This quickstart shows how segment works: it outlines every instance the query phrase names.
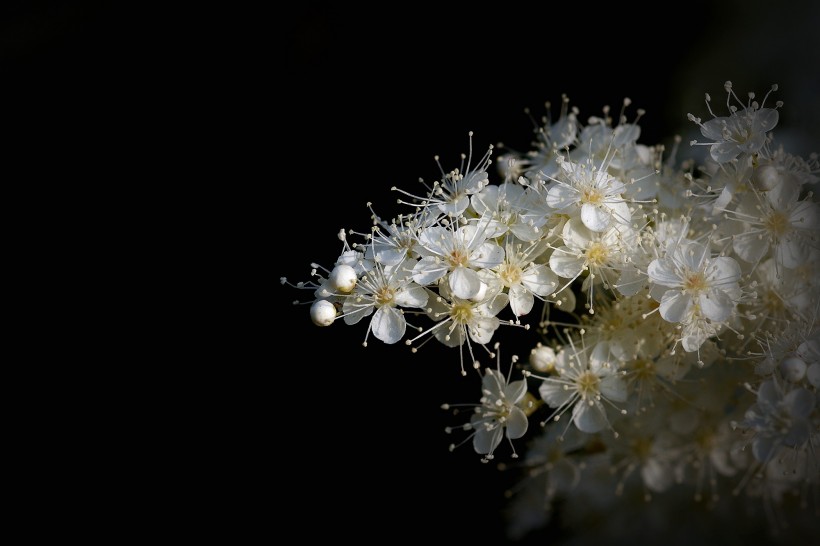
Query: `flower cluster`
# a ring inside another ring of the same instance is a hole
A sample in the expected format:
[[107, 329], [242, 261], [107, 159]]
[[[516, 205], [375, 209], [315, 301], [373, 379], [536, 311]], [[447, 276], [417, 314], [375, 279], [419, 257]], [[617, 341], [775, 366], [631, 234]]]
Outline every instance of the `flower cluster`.
[[[473, 366], [481, 377], [481, 399], [465, 428], [477, 453], [491, 460], [504, 438], [529, 442], [525, 456], [515, 463], [528, 475], [514, 496], [512, 530], [520, 534], [547, 521], [552, 502], [562, 499], [570, 511], [593, 508], [613, 510], [618, 498], [635, 491], [644, 499], [686, 491], [697, 501], [718, 506], [724, 491], [772, 504], [816, 502], [820, 480], [820, 327], [819, 323], [820, 208], [813, 192], [820, 168], [816, 154], [806, 159], [789, 154], [773, 140], [782, 104], [769, 101], [775, 85], [759, 103], [752, 92], [743, 102], [726, 81], [726, 116], [716, 116], [707, 93], [708, 122], [689, 114], [706, 140], [708, 158], [678, 162], [679, 137], [671, 150], [639, 143], [641, 110], [630, 120], [628, 98], [615, 118], [608, 108], [583, 122], [564, 96], [558, 120], [547, 117], [531, 152], [504, 152], [496, 163], [499, 184], [490, 184], [493, 147], [479, 158], [471, 148], [454, 170], [440, 168], [440, 179], [415, 192], [396, 189], [406, 210], [388, 222], [373, 212], [370, 232], [341, 231], [342, 251], [331, 269], [314, 265], [312, 281], [295, 285], [312, 291], [311, 317], [318, 326], [366, 321], [365, 346], [371, 334], [382, 342], [420, 346], [430, 338], [459, 349], [461, 372]], [[481, 357], [497, 358], [496, 332], [501, 325], [537, 330], [541, 340], [527, 348], [529, 359], [510, 366], [521, 378], [514, 381], [497, 366], [481, 371]]]

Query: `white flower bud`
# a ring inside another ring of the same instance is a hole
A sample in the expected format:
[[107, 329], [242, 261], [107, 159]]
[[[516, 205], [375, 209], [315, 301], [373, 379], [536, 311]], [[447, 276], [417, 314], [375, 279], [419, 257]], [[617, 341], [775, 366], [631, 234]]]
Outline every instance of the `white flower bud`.
[[357, 276], [355, 271], [350, 265], [341, 264], [334, 267], [329, 276], [329, 281], [336, 290], [343, 293], [348, 293], [352, 292], [356, 285], [357, 281]]
[[540, 372], [548, 372], [553, 370], [556, 362], [556, 356], [553, 349], [545, 346], [539, 345], [531, 351], [530, 357], [529, 361], [533, 368]]
[[310, 310], [310, 315], [313, 322], [318, 326], [329, 326], [334, 322], [336, 315], [336, 308], [332, 303], [326, 300], [318, 300], [312, 304]]
[[791, 356], [784, 359], [780, 364], [780, 370], [784, 378], [789, 381], [794, 383], [799, 382], [805, 377], [807, 367], [805, 362], [801, 359], [795, 356]]

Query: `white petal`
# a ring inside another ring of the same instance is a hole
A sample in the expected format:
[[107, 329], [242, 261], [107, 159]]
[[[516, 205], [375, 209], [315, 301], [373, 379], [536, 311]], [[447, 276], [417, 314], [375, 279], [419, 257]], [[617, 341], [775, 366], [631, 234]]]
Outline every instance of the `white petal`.
[[494, 317], [480, 317], [469, 324], [468, 329], [469, 337], [475, 342], [481, 344], [486, 344], [490, 342], [495, 331], [499, 326], [499, 320]]
[[631, 224], [631, 214], [628, 206], [625, 202], [618, 200], [620, 201], [606, 202], [605, 206], [610, 209], [609, 212], [610, 217], [620, 224]]
[[681, 321], [692, 305], [692, 298], [681, 290], [667, 290], [664, 294], [661, 300], [659, 311], [661, 315], [666, 321], [675, 323]]
[[418, 243], [423, 247], [433, 253], [443, 256], [449, 253], [452, 248], [452, 233], [446, 229], [438, 226], [434, 226], [423, 230], [418, 237]]
[[790, 269], [794, 269], [802, 265], [808, 261], [810, 253], [809, 246], [805, 244], [804, 240], [792, 232], [779, 240], [775, 246], [775, 257], [777, 261], [785, 267]]
[[802, 201], [794, 206], [789, 215], [789, 222], [795, 229], [810, 230], [816, 230], [820, 229], [820, 206], [816, 203], [808, 201]]
[[599, 232], [603, 231], [610, 225], [610, 208], [587, 203], [582, 205], [581, 210], [581, 220], [586, 227], [592, 231]]
[[404, 335], [406, 328], [406, 322], [402, 313], [392, 307], [387, 306], [383, 306], [376, 310], [371, 321], [371, 329], [375, 337], [387, 344], [393, 344], [400, 340]]
[[580, 274], [585, 264], [585, 258], [577, 254], [567, 247], [563, 246], [555, 250], [551, 256], [549, 262], [550, 267], [554, 273], [561, 277], [568, 278], [573, 278]]
[[534, 304], [534, 297], [532, 293], [524, 287], [520, 285], [513, 285], [509, 291], [509, 302], [512, 312], [517, 316], [523, 316], [530, 312]]
[[620, 377], [613, 375], [602, 377], [599, 386], [601, 394], [613, 402], [625, 402], [628, 396], [627, 385]]
[[396, 304], [402, 307], [411, 307], [420, 308], [425, 306], [428, 300], [428, 295], [424, 288], [412, 282], [397, 293], [394, 300]]
[[599, 402], [595, 401], [590, 405], [589, 401], [580, 400], [574, 405], [572, 413], [574, 425], [581, 431], [588, 433], [595, 433], [604, 429], [607, 425], [605, 410]]
[[731, 161], [739, 155], [741, 151], [740, 147], [734, 142], [723, 141], [715, 144], [710, 147], [710, 156], [718, 163], [726, 163]]
[[741, 274], [741, 269], [738, 263], [733, 259], [729, 257], [717, 257], [712, 260], [707, 270], [706, 278], [710, 281], [718, 281], [723, 285], [730, 283], [735, 283], [739, 281]]
[[364, 299], [359, 303], [355, 302], [356, 295], [345, 298], [342, 308], [344, 324], [352, 325], [358, 323], [361, 319], [370, 315], [374, 309], [372, 302]]
[[506, 427], [506, 434], [509, 439], [516, 439], [521, 437], [526, 433], [528, 426], [528, 421], [524, 412], [519, 407], [512, 407], [507, 418]]
[[565, 382], [552, 379], [546, 379], [539, 387], [539, 393], [543, 400], [552, 408], [557, 408], [563, 406], [571, 399], [573, 392], [569, 389], [565, 388]]
[[448, 279], [450, 288], [454, 295], [462, 299], [469, 299], [476, 295], [481, 289], [481, 280], [475, 271], [465, 267], [456, 267], [450, 274]]
[[704, 294], [701, 294], [698, 298], [699, 305], [704, 316], [714, 322], [722, 322], [726, 320], [730, 317], [735, 304], [724, 291], [713, 289]]
[[647, 273], [651, 282], [664, 286], [672, 288], [676, 288], [682, 286], [682, 281], [678, 274], [675, 270], [674, 265], [671, 260], [665, 259], [654, 259], [649, 265], [647, 269]]
[[504, 390], [504, 395], [506, 399], [512, 403], [518, 403], [525, 395], [527, 391], [527, 387], [526, 380], [524, 379], [509, 383]]
[[701, 126], [701, 133], [707, 138], [717, 141], [723, 141], [723, 136], [722, 132], [724, 124], [728, 119], [725, 117], [717, 117], [705, 122]]
[[643, 288], [648, 278], [638, 269], [634, 267], [629, 267], [623, 270], [615, 286], [621, 294], [628, 297], [633, 296]]
[[439, 210], [445, 214], [456, 216], [461, 215], [467, 208], [470, 204], [469, 199], [466, 195], [461, 194], [453, 200], [453, 199], [445, 203], [439, 203], [438, 206]]
[[413, 268], [413, 280], [421, 286], [432, 284], [444, 276], [447, 271], [447, 267], [438, 261], [435, 257], [429, 256], [421, 259]]
[[504, 392], [503, 392], [506, 381], [502, 374], [497, 370], [490, 368], [485, 368], [485, 374], [482, 379], [482, 391], [486, 394], [487, 392], [492, 399], [500, 399], [504, 396]]
[[507, 306], [509, 299], [507, 295], [502, 293], [496, 293], [491, 295], [476, 308], [479, 313], [487, 317], [494, 317]]
[[447, 325], [438, 328], [434, 331], [434, 335], [443, 345], [450, 347], [457, 347], [462, 345], [466, 338], [462, 327], [455, 327], [452, 332], [449, 330], [450, 324]]
[[498, 446], [502, 440], [503, 428], [498, 426], [491, 430], [489, 430], [482, 424], [478, 424], [476, 427], [476, 431], [473, 437], [473, 447], [478, 454], [488, 454], [494, 451]]
[[562, 209], [577, 203], [579, 201], [580, 195], [576, 189], [564, 184], [557, 184], [549, 189], [546, 201], [548, 206], [553, 208]]
[[741, 259], [747, 262], [753, 263], [757, 262], [765, 255], [769, 248], [769, 244], [767, 239], [760, 239], [754, 235], [748, 235], [735, 237], [733, 241], [733, 249]]
[[693, 271], [701, 271], [706, 260], [710, 254], [708, 246], [704, 244], [692, 241], [688, 241], [680, 244], [675, 248], [673, 258], [679, 265], [683, 265]]
[[751, 130], [756, 133], [762, 132], [763, 133], [770, 131], [777, 125], [779, 118], [779, 114], [778, 110], [769, 108], [762, 108], [756, 112], [755, 112]]
[[522, 222], [516, 222], [510, 226], [510, 231], [519, 239], [526, 242], [535, 241], [541, 236], [541, 232], [533, 225]]
[[485, 242], [479, 246], [477, 250], [472, 253], [469, 258], [469, 264], [476, 268], [485, 268], [489, 269], [498, 266], [504, 261], [505, 253], [504, 249], [496, 243], [490, 242]]
[[549, 268], [542, 264], [532, 264], [523, 271], [521, 279], [521, 283], [529, 290], [535, 294], [543, 297], [553, 293], [557, 288], [559, 284], [558, 277]]
[[488, 185], [481, 190], [480, 192], [473, 195], [470, 200], [473, 208], [479, 215], [483, 216], [483, 215], [497, 211], [498, 207], [498, 200], [499, 186], [493, 185]]

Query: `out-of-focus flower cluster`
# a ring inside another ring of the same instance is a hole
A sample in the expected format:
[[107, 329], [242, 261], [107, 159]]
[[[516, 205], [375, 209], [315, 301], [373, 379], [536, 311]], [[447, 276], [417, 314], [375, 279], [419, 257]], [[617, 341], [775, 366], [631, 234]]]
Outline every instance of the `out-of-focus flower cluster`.
[[[474, 367], [482, 377], [479, 402], [470, 406], [471, 416], [457, 428], [484, 460], [494, 459], [505, 441], [521, 444], [509, 450], [526, 476], [512, 496], [512, 533], [519, 535], [548, 521], [553, 502], [563, 501], [569, 509], [611, 511], [620, 498], [634, 494], [646, 499], [685, 494], [695, 501], [718, 507], [723, 496], [743, 496], [772, 507], [794, 503], [811, 517], [817, 517], [820, 480], [820, 342], [819, 307], [820, 209], [812, 191], [820, 172], [817, 156], [795, 157], [777, 145], [773, 136], [782, 103], [772, 103], [771, 90], [759, 101], [752, 92], [742, 101], [726, 82], [726, 105], [716, 109], [706, 94], [707, 121], [690, 114], [706, 141], [689, 143], [708, 147], [708, 158], [677, 162], [678, 137], [671, 150], [639, 143], [641, 110], [630, 120], [628, 98], [616, 117], [608, 110], [581, 123], [579, 112], [563, 97], [558, 120], [546, 115], [531, 152], [504, 152], [491, 172], [493, 147], [481, 155], [470, 150], [452, 171], [442, 168], [439, 179], [415, 192], [396, 188], [404, 211], [388, 222], [373, 212], [370, 232], [341, 231], [342, 251], [330, 269], [313, 264], [312, 281], [294, 285], [312, 292], [311, 318], [318, 325], [365, 323], [364, 345], [372, 336], [388, 344], [403, 342], [415, 349], [432, 338], [458, 351], [462, 375]], [[535, 330], [540, 337], [524, 349], [528, 361], [503, 366], [494, 336], [501, 325]], [[493, 364], [482, 370], [482, 358]]]

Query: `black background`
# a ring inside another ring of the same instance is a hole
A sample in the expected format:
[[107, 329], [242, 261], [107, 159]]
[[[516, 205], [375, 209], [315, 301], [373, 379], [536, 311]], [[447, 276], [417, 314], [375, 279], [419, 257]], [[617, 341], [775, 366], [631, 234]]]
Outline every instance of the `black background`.
[[[417, 178], [437, 179], [436, 153], [447, 170], [456, 167], [472, 130], [477, 151], [500, 141], [523, 151], [533, 136], [525, 108], [540, 118], [547, 100], [557, 105], [565, 92], [585, 119], [607, 104], [617, 111], [626, 95], [634, 101], [627, 117], [644, 108], [641, 143], [669, 143], [674, 133], [692, 130], [684, 114], [706, 115], [702, 92], [723, 98], [723, 80], [734, 79], [737, 90], [762, 92], [780, 82], [783, 101], [799, 104], [780, 119], [798, 130], [795, 143], [817, 150], [817, 107], [811, 99], [820, 95], [816, 72], [818, 11], [808, 3], [725, 2], [718, 8], [703, 0], [646, 10], [628, 6], [544, 5], [536, 9], [504, 5], [447, 12], [405, 5], [369, 10], [359, 7], [264, 9], [217, 8], [212, 12], [151, 12], [106, 2], [53, 3], [42, 8], [9, 9], [0, 21], [0, 60], [6, 78], [7, 122], [19, 148], [39, 151], [28, 176], [42, 169], [88, 180], [145, 184], [132, 197], [146, 208], [146, 229], [167, 226], [175, 249], [158, 250], [174, 288], [191, 306], [166, 302], [199, 330], [172, 354], [218, 363], [218, 374], [195, 374], [209, 394], [193, 394], [208, 422], [189, 421], [194, 445], [214, 450], [191, 459], [191, 465], [218, 475], [212, 488], [188, 473], [195, 503], [207, 513], [234, 513], [233, 520], [271, 535], [307, 516], [314, 524], [295, 526], [305, 542], [326, 534], [388, 542], [387, 536], [444, 543], [500, 544], [504, 542], [503, 492], [518, 476], [481, 463], [468, 444], [450, 454], [444, 427], [460, 423], [438, 408], [444, 402], [476, 402], [480, 395], [477, 376], [460, 377], [457, 353], [433, 342], [414, 355], [403, 345], [386, 347], [375, 339], [363, 349], [364, 326], [315, 328], [305, 306], [292, 307], [293, 299], [309, 300], [311, 294], [280, 286], [277, 279], [308, 280], [311, 261], [330, 267], [341, 249], [337, 230], [369, 228], [368, 200], [386, 219], [400, 211], [390, 186], [414, 189]], [[523, 358], [537, 339], [522, 331], [505, 331], [504, 365], [514, 351]], [[574, 534], [554, 526], [528, 538], [532, 544]], [[203, 251], [188, 257], [182, 243]], [[177, 449], [193, 453], [191, 446], [176, 440]], [[509, 451], [502, 446], [498, 460], [508, 460]], [[215, 523], [195, 520], [203, 530]], [[169, 201], [176, 219], [167, 219]]]

